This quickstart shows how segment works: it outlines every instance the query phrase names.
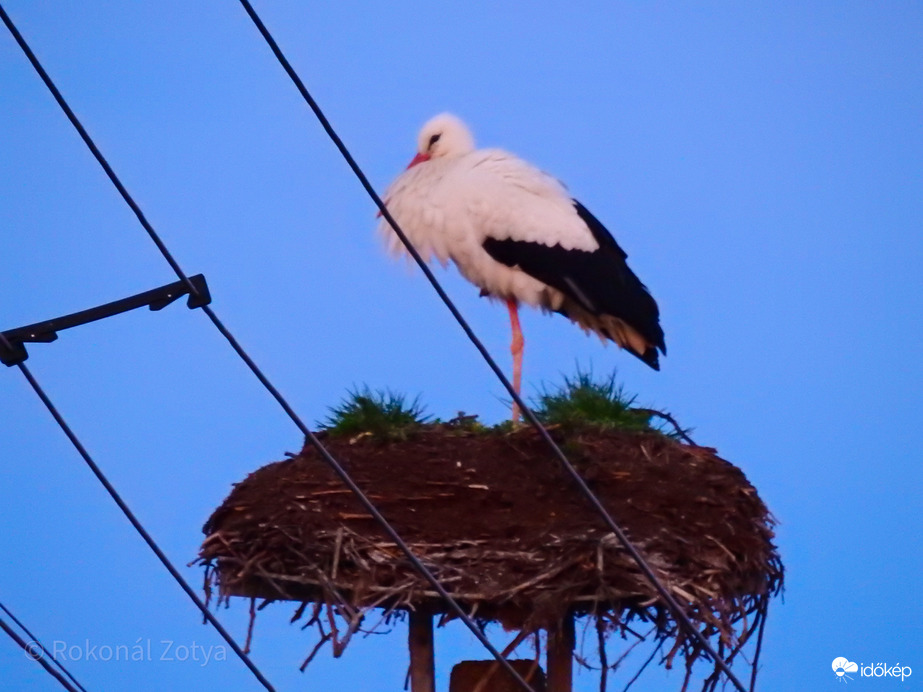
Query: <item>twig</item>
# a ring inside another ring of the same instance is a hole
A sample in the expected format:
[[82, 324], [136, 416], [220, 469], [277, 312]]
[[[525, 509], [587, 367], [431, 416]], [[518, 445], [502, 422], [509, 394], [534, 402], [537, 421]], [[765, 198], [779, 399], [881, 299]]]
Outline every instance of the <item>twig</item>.
[[[610, 667], [613, 672], [616, 671], [621, 664], [636, 647], [644, 641], [646, 641], [648, 636], [656, 630], [656, 626], [654, 626], [644, 635], [635, 635], [638, 637], [619, 657]], [[632, 634], [636, 634], [633, 631]]]
[[629, 689], [640, 676], [656, 655], [662, 648], [664, 643], [664, 639], [660, 639], [659, 644], [654, 649], [648, 658], [638, 671], [626, 685], [623, 689], [623, 692], [627, 692]]
[[641, 413], [646, 413], [652, 416], [656, 416], [669, 422], [673, 427], [678, 437], [682, 439], [692, 446], [698, 446], [678, 423], [673, 416], [668, 413], [648, 408], [632, 409]]
[[295, 622], [301, 618], [308, 604], [308, 601], [302, 601], [298, 607], [290, 620], [290, 624]]
[[342, 526], [337, 529], [334, 550], [334, 554], [331, 572], [331, 580], [336, 580], [337, 576], [343, 537], [343, 528]]
[[245, 644], [243, 649], [244, 653], [249, 654], [252, 640], [256, 615], [255, 598], [251, 598], [250, 603], [249, 620]]
[[761, 651], [765, 625], [768, 613], [769, 595], [763, 596], [763, 602], [761, 610], [761, 619], [758, 631], [756, 647], [753, 660], [751, 667], [750, 692], [754, 692], [758, 670], [758, 664]]
[[508, 601], [517, 594], [541, 582], [556, 576], [566, 569], [578, 563], [574, 560], [568, 560], [568, 561], [558, 565], [529, 580], [506, 592], [503, 601]]
[[306, 629], [311, 626], [318, 622], [323, 608], [324, 603], [319, 601], [313, 603], [313, 610], [311, 618], [302, 626], [302, 630]]
[[688, 687], [692, 674], [692, 664], [694, 659], [687, 658], [686, 663], [686, 672], [680, 692], [687, 692]]
[[331, 639], [332, 633], [323, 633], [321, 638], [314, 647], [308, 656], [300, 666], [300, 671], [303, 673], [308, 665], [314, 658], [324, 644]]
[[609, 668], [606, 650], [605, 623], [601, 617], [596, 617], [596, 625], [598, 648], [601, 669], [600, 676], [600, 692], [606, 692], [607, 679]]

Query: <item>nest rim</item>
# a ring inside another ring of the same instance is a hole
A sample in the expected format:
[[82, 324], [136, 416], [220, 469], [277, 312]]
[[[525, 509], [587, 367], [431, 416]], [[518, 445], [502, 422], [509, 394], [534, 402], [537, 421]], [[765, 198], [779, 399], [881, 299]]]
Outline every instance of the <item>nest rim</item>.
[[[396, 611], [423, 609], [442, 616], [442, 624], [453, 617], [437, 592], [420, 575], [407, 573], [409, 563], [392, 541], [367, 538], [365, 533], [345, 525], [344, 521], [366, 522], [372, 517], [348, 516], [335, 528], [312, 532], [311, 557], [303, 555], [305, 569], [296, 575], [239, 548], [240, 536], [228, 531], [221, 513], [250, 480], [267, 469], [319, 462], [308, 444], [299, 455], [261, 468], [236, 487], [226, 501], [210, 518], [198, 562], [206, 567], [206, 593], [217, 587], [219, 600], [233, 596], [302, 602], [301, 610], [311, 601], [341, 613], [357, 630], [365, 613], [382, 608], [385, 618]], [[609, 630], [624, 629], [637, 620], [651, 622], [659, 639], [675, 638], [673, 651], [683, 650], [688, 661], [699, 654], [694, 643], [686, 639], [665, 603], [630, 562], [615, 560], [622, 575], [635, 573], [635, 588], [601, 587], [598, 579], [591, 590], [548, 588], [553, 579], [596, 560], [599, 574], [607, 571], [598, 563], [620, 553], [613, 534], [597, 530], [584, 539], [578, 555], [571, 554], [569, 563], [563, 558], [543, 572], [506, 589], [471, 590], [463, 588], [463, 580], [439, 579], [453, 598], [477, 619], [527, 631], [556, 628], [567, 616], [591, 615], [607, 623]], [[620, 438], [651, 464], [659, 453], [713, 465], [731, 472], [758, 519], [758, 534], [765, 547], [759, 576], [737, 589], [715, 591], [692, 580], [676, 580], [648, 540], [633, 540], [692, 620], [706, 636], [715, 636], [731, 650], [740, 650], [763, 619], [770, 600], [783, 589], [783, 564], [772, 541], [775, 521], [741, 471], [716, 455], [715, 450], [648, 433], [591, 430], [574, 431], [552, 430], [560, 445], [582, 435]], [[346, 440], [326, 439], [354, 475], [362, 470], [355, 449], [378, 450], [410, 444], [430, 433], [459, 441], [477, 436], [515, 446], [536, 441], [528, 429], [508, 431], [459, 429], [447, 424], [433, 424], [404, 440], [371, 439], [362, 435]], [[457, 540], [452, 544], [410, 540], [407, 545], [430, 567], [446, 569], [445, 559], [461, 560], [477, 546], [477, 539]], [[367, 578], [376, 571], [391, 574], [391, 581], [379, 584]], [[328, 486], [329, 499], [343, 500], [343, 494]], [[718, 552], [735, 555], [717, 539]], [[314, 475], [324, 476], [324, 470], [312, 465]], [[502, 559], [514, 557], [507, 550]], [[529, 599], [522, 596], [531, 589]]]

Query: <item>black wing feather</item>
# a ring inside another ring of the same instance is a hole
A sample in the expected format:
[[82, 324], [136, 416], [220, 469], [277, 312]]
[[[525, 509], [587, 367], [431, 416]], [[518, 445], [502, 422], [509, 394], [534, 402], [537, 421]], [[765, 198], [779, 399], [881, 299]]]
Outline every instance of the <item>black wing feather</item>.
[[[576, 211], [588, 227], [599, 245], [596, 251], [566, 250], [559, 245], [549, 246], [541, 243], [489, 238], [482, 243], [485, 251], [495, 260], [509, 267], [518, 266], [521, 270], [563, 293], [594, 316], [608, 315], [618, 318], [636, 330], [647, 341], [666, 354], [663, 331], [659, 323], [659, 309], [652, 296], [626, 263], [627, 255], [604, 226], [579, 202], [574, 201]], [[650, 354], [656, 363], [656, 352]]]

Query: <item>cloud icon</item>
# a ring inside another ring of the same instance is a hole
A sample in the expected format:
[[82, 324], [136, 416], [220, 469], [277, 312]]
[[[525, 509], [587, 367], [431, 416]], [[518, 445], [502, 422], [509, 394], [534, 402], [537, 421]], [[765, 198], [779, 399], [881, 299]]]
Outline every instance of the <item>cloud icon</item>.
[[833, 660], [832, 665], [833, 672], [839, 677], [843, 677], [847, 673], [854, 673], [858, 672], [858, 666], [855, 662], [851, 662], [847, 659], [843, 657], [838, 657]]

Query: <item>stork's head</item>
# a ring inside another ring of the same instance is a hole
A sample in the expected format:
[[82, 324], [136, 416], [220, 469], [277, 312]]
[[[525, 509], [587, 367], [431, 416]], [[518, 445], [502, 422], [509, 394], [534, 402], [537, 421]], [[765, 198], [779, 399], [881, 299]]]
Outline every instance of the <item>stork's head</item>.
[[474, 150], [474, 139], [467, 127], [459, 118], [449, 113], [442, 113], [429, 120], [420, 131], [418, 138], [418, 150], [416, 156], [408, 167], [409, 168], [419, 163], [432, 159], [462, 156]]

